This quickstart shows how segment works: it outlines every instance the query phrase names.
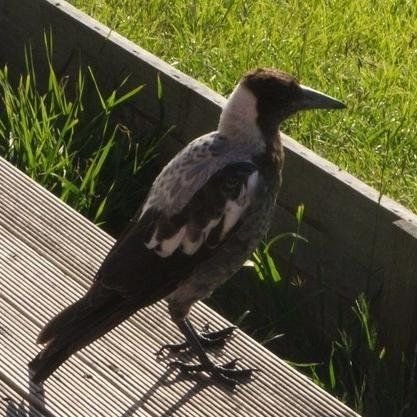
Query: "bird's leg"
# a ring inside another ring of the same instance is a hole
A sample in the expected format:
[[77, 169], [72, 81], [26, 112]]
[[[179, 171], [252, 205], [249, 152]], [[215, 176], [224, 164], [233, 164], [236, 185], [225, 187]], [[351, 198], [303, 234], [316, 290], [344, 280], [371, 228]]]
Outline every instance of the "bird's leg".
[[188, 319], [184, 319], [176, 323], [184, 335], [192, 351], [198, 356], [200, 363], [196, 364], [188, 364], [178, 360], [171, 363], [171, 366], [176, 367], [183, 372], [200, 372], [204, 371], [209, 373], [217, 380], [233, 388], [238, 383], [249, 379], [252, 375], [253, 369], [234, 369], [237, 362], [236, 359], [222, 365], [217, 365], [212, 362], [204, 350], [200, 342], [199, 336]]
[[[228, 337], [232, 335], [233, 332], [236, 328], [236, 326], [230, 326], [220, 330], [216, 331], [210, 331], [207, 324], [200, 333], [195, 332], [197, 338], [200, 344], [204, 348], [220, 348], [224, 346]], [[184, 351], [190, 348], [190, 344], [187, 339], [185, 342], [176, 344], [166, 344], [161, 347], [157, 353], [159, 356], [163, 351], [167, 350], [171, 352], [179, 352]]]

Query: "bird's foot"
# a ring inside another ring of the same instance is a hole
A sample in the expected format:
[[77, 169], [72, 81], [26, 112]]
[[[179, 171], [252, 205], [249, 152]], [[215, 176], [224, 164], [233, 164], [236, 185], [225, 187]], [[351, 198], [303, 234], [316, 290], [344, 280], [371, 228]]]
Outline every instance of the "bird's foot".
[[243, 383], [249, 380], [256, 369], [246, 368], [248, 369], [236, 369], [237, 359], [235, 359], [222, 365], [217, 365], [209, 361], [205, 361], [205, 363], [192, 364], [183, 362], [178, 360], [172, 361], [169, 365], [170, 367], [179, 369], [182, 373], [189, 374], [195, 374], [203, 372], [207, 372], [217, 381], [232, 389], [239, 383]]
[[[200, 344], [203, 348], [220, 348], [224, 346], [228, 337], [231, 336], [236, 327], [232, 326], [216, 331], [209, 331], [209, 325], [207, 324], [200, 333], [196, 335], [198, 340]], [[157, 351], [157, 356], [161, 355], [165, 350], [167, 350], [172, 353], [177, 353], [189, 350], [191, 347], [189, 342], [185, 342], [177, 344], [165, 344]]]

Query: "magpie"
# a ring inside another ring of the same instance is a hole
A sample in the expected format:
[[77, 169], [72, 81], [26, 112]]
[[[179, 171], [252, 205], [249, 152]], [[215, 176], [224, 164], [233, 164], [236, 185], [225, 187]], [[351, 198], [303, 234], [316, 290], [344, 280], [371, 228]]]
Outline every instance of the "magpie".
[[164, 167], [153, 183], [145, 201], [107, 255], [95, 276], [91, 286], [84, 296], [51, 319], [41, 331], [37, 341], [47, 346], [30, 362], [31, 380], [36, 383], [44, 381], [70, 356], [106, 333], [140, 309], [163, 299], [167, 300], [170, 317], [185, 337], [185, 343], [163, 345], [162, 349], [176, 351], [187, 348], [198, 357], [198, 364], [173, 361], [171, 365], [185, 372], [206, 372], [216, 380], [233, 387], [238, 383], [250, 379], [253, 369], [236, 369], [236, 360], [223, 364], [215, 364], [205, 351], [211, 346], [221, 344], [234, 331], [233, 327], [215, 332], [197, 332], [188, 318], [191, 307], [197, 301], [206, 298], [239, 269], [257, 246], [269, 228], [282, 178], [284, 155], [279, 129], [281, 123], [297, 111], [311, 109], [340, 109], [346, 107], [343, 103], [329, 96], [302, 85], [292, 76], [277, 70], [260, 68], [245, 74], [231, 94], [220, 116], [217, 130], [193, 140]]

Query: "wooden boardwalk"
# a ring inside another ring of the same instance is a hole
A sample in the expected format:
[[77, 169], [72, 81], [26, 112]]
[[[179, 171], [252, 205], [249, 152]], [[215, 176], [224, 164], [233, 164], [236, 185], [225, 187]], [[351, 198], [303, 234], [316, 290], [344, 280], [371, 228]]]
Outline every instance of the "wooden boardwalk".
[[[157, 361], [154, 353], [163, 342], [179, 340], [180, 336], [168, 318], [164, 302], [143, 310], [113, 331], [74, 356], [45, 383], [43, 388], [29, 385], [27, 364], [40, 348], [35, 343], [36, 336], [42, 324], [63, 307], [78, 297], [84, 292], [103, 258], [113, 243], [113, 239], [6, 162], [0, 158], [0, 417], [22, 417], [59, 416], [77, 417], [186, 416], [290, 416], [358, 416], [238, 329], [228, 345], [228, 354], [217, 353], [218, 360], [241, 356], [245, 365], [262, 369], [249, 384], [241, 386], [233, 394], [205, 380], [185, 379], [167, 368], [166, 360]], [[213, 328], [228, 324], [224, 319], [201, 303], [193, 310], [192, 318], [199, 327], [209, 320]]]

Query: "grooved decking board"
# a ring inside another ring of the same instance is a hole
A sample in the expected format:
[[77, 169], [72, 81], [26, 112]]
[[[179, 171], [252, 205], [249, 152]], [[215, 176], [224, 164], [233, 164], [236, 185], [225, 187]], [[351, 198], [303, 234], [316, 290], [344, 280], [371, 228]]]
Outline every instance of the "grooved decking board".
[[[29, 386], [27, 364], [39, 349], [34, 342], [42, 324], [63, 307], [83, 294], [105, 254], [112, 245], [113, 239], [43, 189], [5, 161], [0, 158], [0, 417], [28, 416], [39, 417], [44, 415], [76, 417], [97, 416], [115, 417], [140, 416], [290, 416], [353, 416], [357, 415], [239, 330], [227, 345], [227, 349], [214, 354], [217, 360], [227, 360], [233, 357], [241, 357], [244, 365], [262, 369], [249, 384], [240, 386], [233, 394], [216, 385], [207, 384], [205, 379], [189, 380], [179, 377], [177, 372], [166, 367], [166, 360], [156, 360], [154, 353], [162, 343], [179, 339], [178, 332], [168, 318], [164, 301], [141, 311], [117, 328], [70, 359], [45, 383], [43, 393], [35, 386]], [[207, 321], [215, 328], [230, 324], [201, 302], [192, 311], [192, 320], [200, 327]]]

